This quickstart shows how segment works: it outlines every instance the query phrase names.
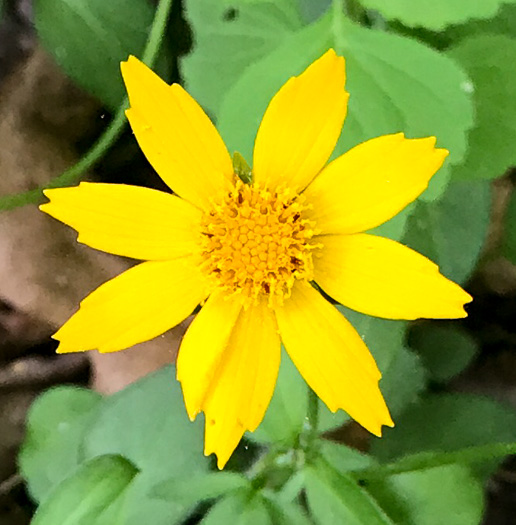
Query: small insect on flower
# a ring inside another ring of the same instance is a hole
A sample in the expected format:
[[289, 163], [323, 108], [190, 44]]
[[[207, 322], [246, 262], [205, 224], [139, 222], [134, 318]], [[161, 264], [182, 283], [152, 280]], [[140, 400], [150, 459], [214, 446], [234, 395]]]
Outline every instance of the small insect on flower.
[[127, 115], [139, 145], [156, 171], [176, 195], [129, 185], [82, 183], [78, 187], [46, 190], [49, 202], [40, 209], [78, 230], [78, 241], [105, 252], [145, 260], [92, 292], [53, 338], [60, 341], [58, 353], [97, 349], [101, 352], [114, 352], [157, 336], [184, 320], [199, 305], [203, 305], [182, 340], [177, 363], [177, 377], [182, 386], [187, 411], [192, 420], [202, 410], [206, 417], [205, 454], [216, 453], [219, 469], [224, 466], [246, 430], [254, 431], [262, 420], [272, 396], [280, 364], [281, 342], [305, 380], [332, 412], [341, 408], [373, 434], [380, 436], [382, 425], [394, 425], [378, 385], [381, 375], [374, 360], [358, 333], [318, 288], [339, 303], [365, 314], [392, 319], [465, 317], [464, 305], [472, 298], [456, 284], [443, 277], [434, 263], [399, 243], [364, 232], [387, 221], [419, 196], [449, 153], [434, 147], [436, 138], [408, 139], [401, 133], [379, 137], [360, 144], [328, 164], [346, 116], [347, 102], [344, 60], [331, 49], [297, 77], [290, 78], [269, 103], [255, 141], [251, 182], [245, 183], [236, 175], [232, 160], [215, 127], [197, 103], [177, 84], [169, 86], [133, 56], [121, 66], [131, 105]]

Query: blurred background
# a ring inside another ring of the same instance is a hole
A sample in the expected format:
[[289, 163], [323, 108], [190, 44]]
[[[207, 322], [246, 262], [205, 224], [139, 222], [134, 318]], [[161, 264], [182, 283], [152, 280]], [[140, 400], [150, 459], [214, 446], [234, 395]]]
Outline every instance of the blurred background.
[[[481, 185], [470, 194], [467, 188], [445, 196], [445, 208], [439, 208], [432, 220], [440, 222], [434, 235], [451, 236], [435, 242], [453, 245], [443, 259], [455, 250], [471, 252], [466, 263], [454, 259], [447, 267], [474, 297], [465, 321], [414, 322], [403, 337], [421, 365], [416, 371], [407, 369], [407, 377], [424, 376], [405, 396], [413, 401], [426, 391], [435, 394], [475, 394], [503, 403], [504, 410], [494, 416], [498, 422], [491, 424], [492, 411], [463, 413], [464, 419], [479, 418], [479, 425], [489, 425], [494, 439], [506, 427], [515, 428], [513, 420], [505, 415], [516, 411], [516, 225], [516, 206], [512, 199], [516, 174], [511, 168], [516, 152], [498, 162], [507, 148], [516, 151], [516, 82], [516, 14], [503, 10], [485, 18], [496, 20], [491, 26], [457, 24], [445, 30], [414, 28], [394, 19], [388, 29], [427, 44], [439, 52], [471, 35], [496, 33], [495, 38], [506, 38], [495, 49], [496, 68], [483, 65], [501, 95], [493, 126], [506, 129], [505, 144], [485, 145], [478, 155], [494, 159], [489, 175], [476, 177]], [[118, 55], [126, 56], [126, 49], [141, 55], [156, 3], [144, 1], [138, 9], [120, 0], [114, 1], [96, 18], [101, 1], [82, 2], [86, 14], [77, 9], [81, 1], [39, 0], [36, 7], [31, 0], [0, 0], [0, 196], [14, 195], [46, 185], [87, 153], [110, 123], [124, 95], [118, 76]], [[100, 356], [96, 353], [57, 356], [51, 335], [75, 310], [80, 300], [101, 283], [127, 268], [131, 262], [77, 245], [74, 232], [39, 212], [32, 195], [24, 206], [0, 211], [0, 525], [23, 525], [29, 523], [35, 506], [17, 466], [17, 455], [25, 434], [27, 411], [38, 394], [52, 386], [64, 384], [86, 385], [103, 394], [115, 393], [151, 371], [173, 362], [184, 327], [180, 326], [156, 340], [119, 354]], [[211, 23], [201, 18], [198, 6], [187, 10], [186, 2], [175, 0], [172, 7], [156, 68], [170, 81], [186, 82], [214, 118], [221, 99], [203, 95], [202, 83], [219, 82], [216, 64], [210, 64], [208, 55], [182, 63], [195, 47], [195, 22], [202, 31]], [[164, 189], [163, 184], [144, 159], [128, 127], [122, 129], [116, 141], [81, 179], [135, 184]], [[483, 520], [484, 525], [516, 524], [516, 459], [506, 459], [485, 483], [486, 504]], [[335, 431], [338, 439], [361, 450], [368, 450], [368, 439], [357, 425], [350, 423]], [[428, 221], [415, 214], [404, 242], [418, 248], [427, 232]], [[316, 19], [330, 2], [301, 2], [302, 25]], [[216, 22], [230, 24], [241, 16], [239, 2], [227, 3]], [[273, 48], [272, 39], [255, 35], [256, 60]], [[234, 42], [226, 57], [245, 62]], [[455, 427], [445, 431], [461, 433], [460, 403]], [[80, 33], [78, 19], [82, 16], [90, 29]], [[205, 19], [216, 9], [207, 1]], [[465, 248], [460, 244], [464, 235], [472, 238]], [[110, 66], [117, 81], [111, 82], [107, 72]], [[249, 32], [249, 26], [240, 25], [236, 31]], [[460, 176], [457, 188], [469, 182]], [[113, 33], [109, 24], [122, 30]], [[221, 46], [214, 31], [213, 42]], [[283, 21], [282, 32], [291, 23]], [[476, 107], [476, 116], [486, 110]], [[507, 76], [499, 76], [505, 65]], [[248, 64], [239, 62], [241, 72]]]

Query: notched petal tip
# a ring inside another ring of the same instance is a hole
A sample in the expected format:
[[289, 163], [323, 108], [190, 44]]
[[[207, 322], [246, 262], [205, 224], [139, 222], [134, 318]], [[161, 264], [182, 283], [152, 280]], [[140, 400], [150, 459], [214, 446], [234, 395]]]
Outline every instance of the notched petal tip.
[[380, 438], [382, 437], [382, 426], [380, 425], [379, 427], [375, 428], [369, 428], [365, 429], [367, 430], [372, 434], [377, 437]]
[[38, 208], [46, 213], [48, 213], [48, 212], [45, 208], [49, 208], [54, 204], [53, 200], [54, 200], [56, 196], [64, 190], [69, 189], [67, 188], [53, 188], [51, 189], [46, 189], [42, 190], [43, 195], [48, 199], [48, 202], [46, 202], [38, 206]]
[[46, 197], [50, 199], [49, 201], [38, 206], [39, 210], [44, 213], [55, 219], [59, 220], [60, 222], [64, 222], [60, 216], [60, 207], [58, 203], [57, 203], [48, 196]]
[[200, 410], [194, 410], [186, 404], [186, 400], [185, 402], [185, 407], [188, 417], [191, 422], [195, 421], [195, 420], [197, 416], [200, 412]]
[[436, 148], [437, 137], [433, 136], [423, 138], [419, 139], [408, 139], [414, 141], [419, 141], [423, 145], [427, 147], [430, 155], [433, 155], [437, 162], [436, 164], [435, 173], [441, 167], [444, 161], [449, 154], [449, 150], [445, 148]]
[[[462, 292], [463, 296], [463, 300], [464, 304], [466, 304], [470, 303], [474, 300], [473, 296], [468, 293], [468, 292], [461, 288], [460, 288]], [[459, 286], [458, 284], [457, 286]]]
[[373, 427], [365, 428], [374, 435], [379, 438], [381, 438], [383, 434], [383, 428], [384, 426], [388, 427], [393, 428], [395, 425], [389, 412], [387, 408], [386, 407], [387, 412], [384, 419], [380, 422], [379, 421], [377, 427]]
[[123, 71], [126, 66], [127, 68], [127, 66], [132, 59], [135, 58], [133, 55], [129, 55], [127, 59], [125, 60], [120, 61], [120, 69], [123, 75]]
[[462, 298], [460, 300], [460, 305], [459, 305], [457, 314], [456, 318], [464, 318], [468, 317], [468, 313], [465, 308], [465, 305], [469, 304], [473, 301], [473, 297], [465, 291], [461, 289], [462, 294]]
[[445, 277], [438, 271], [439, 275], [448, 285], [448, 307], [442, 311], [442, 315], [435, 318], [454, 319], [464, 318], [468, 316], [465, 306], [473, 301], [473, 297], [461, 287], [461, 286]]
[[382, 425], [387, 426], [391, 428], [394, 428], [395, 426], [395, 424], [390, 414], [391, 413], [388, 413], [388, 417], [384, 423], [382, 423]]
[[76, 190], [87, 185], [91, 185], [94, 183], [89, 183], [81, 182], [79, 185], [73, 186], [53, 188], [48, 188], [41, 191], [47, 199], [48, 198], [50, 202], [44, 203], [43, 202], [42, 206], [49, 204], [53, 204], [56, 200], [58, 198], [65, 195], [69, 195]]
[[146, 75], [150, 74], [155, 75], [153, 71], [143, 62], [139, 59], [133, 55], [130, 55], [127, 60], [120, 63], [120, 68], [123, 80], [126, 86], [133, 85], [138, 82], [142, 82]]
[[60, 329], [51, 336], [52, 339], [58, 341], [59, 343], [55, 353], [62, 354], [81, 352], [86, 350], [81, 349], [80, 340], [73, 341], [70, 337], [67, 337], [66, 330], [68, 324], [68, 320]]
[[181, 385], [185, 407], [189, 419], [192, 423], [194, 421], [201, 411], [202, 407], [198, 404], [192, 404], [191, 396], [185, 395], [185, 387], [183, 383], [184, 379], [179, 371], [181, 369], [177, 366], [176, 379]]
[[317, 62], [322, 63], [326, 62], [333, 65], [333, 66], [337, 66], [341, 64], [344, 65], [346, 59], [341, 55], [337, 54], [334, 48], [329, 48], [319, 59], [314, 62], [315, 63]]
[[215, 454], [217, 461], [216, 460], [218, 470], [223, 470], [230, 458], [232, 454], [233, 450], [228, 454], [226, 451], [222, 452], [215, 450], [214, 447], [207, 448], [205, 447], [204, 451], [204, 455], [207, 457], [211, 455], [211, 454]]
[[214, 446], [214, 444], [209, 442], [209, 440], [205, 439], [204, 454], [207, 457], [215, 453], [217, 466], [218, 470], [223, 470], [225, 466], [229, 460], [233, 451], [232, 449], [229, 453], [225, 450], [220, 449], [224, 447], [218, 447]]
[[224, 456], [220, 456], [216, 454], [217, 460], [217, 466], [218, 470], [223, 470], [230, 458], [230, 456], [226, 457]]
[[121, 61], [120, 64], [120, 69], [122, 76], [124, 79], [125, 82], [126, 78], [128, 71], [129, 70], [131, 61], [130, 62], [131, 56], [125, 61]]
[[185, 398], [185, 407], [188, 417], [192, 423], [195, 420], [197, 416], [201, 411], [201, 407], [193, 407], [187, 403]]
[[321, 57], [312, 64], [313, 69], [319, 69], [318, 73], [332, 79], [343, 86], [344, 89], [345, 81], [345, 59], [343, 56], [337, 55], [333, 49], [330, 49]]
[[437, 148], [436, 147], [435, 152], [442, 156], [443, 163], [444, 161], [448, 156], [450, 152], [446, 149], [444, 148]]
[[127, 64], [133, 62], [140, 62], [140, 61], [135, 55], [131, 54], [129, 54], [127, 59], [120, 62], [121, 66], [123, 64]]
[[72, 346], [68, 346], [58, 339], [56, 337], [57, 334], [53, 334], [52, 338], [59, 341], [59, 344], [56, 350], [57, 355], [58, 354], [63, 354], [76, 353], [82, 352], [86, 351]]
[[44, 196], [49, 200], [41, 204], [38, 207], [39, 210], [49, 215], [53, 216], [57, 205], [55, 201], [56, 196], [56, 192], [63, 189], [47, 189], [43, 191]]
[[130, 54], [127, 59], [128, 60], [122, 61], [120, 62], [121, 68], [125, 68], [130, 67], [133, 65], [137, 66], [141, 65], [145, 66], [145, 64], [139, 59], [135, 56], [131, 54]]

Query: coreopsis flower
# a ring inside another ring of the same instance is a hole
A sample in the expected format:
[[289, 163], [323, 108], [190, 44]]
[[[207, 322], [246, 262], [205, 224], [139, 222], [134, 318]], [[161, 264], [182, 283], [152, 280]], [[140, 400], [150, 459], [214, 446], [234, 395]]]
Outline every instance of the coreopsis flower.
[[177, 84], [168, 85], [133, 56], [121, 66], [131, 105], [127, 115], [138, 143], [153, 167], [176, 195], [145, 188], [118, 184], [82, 183], [77, 187], [47, 190], [48, 203], [40, 209], [78, 230], [78, 240], [96, 249], [145, 261], [99, 287], [82, 302], [79, 309], [54, 336], [62, 353], [94, 349], [111, 353], [157, 336], [184, 320], [201, 304], [181, 343], [177, 364], [177, 378], [181, 382], [187, 412], [192, 420], [202, 410], [205, 414], [205, 454], [215, 453], [222, 469], [246, 430], [253, 431], [260, 424], [273, 394], [283, 345], [301, 374], [331, 411], [342, 409], [373, 434], [380, 436], [382, 425], [394, 425], [378, 385], [381, 375], [373, 358], [356, 330], [319, 290], [345, 306], [370, 315], [392, 319], [455, 318], [466, 316], [463, 305], [472, 299], [461, 287], [442, 276], [434, 262], [394, 241], [364, 232], [388, 220], [420, 195], [449, 152], [434, 147], [436, 138], [407, 139], [400, 133], [371, 139], [327, 164], [341, 131], [347, 108], [344, 59], [330, 50], [298, 76], [290, 79], [271, 100], [259, 128], [254, 147], [251, 183], [243, 183], [235, 172], [232, 160], [218, 132], [196, 101]]

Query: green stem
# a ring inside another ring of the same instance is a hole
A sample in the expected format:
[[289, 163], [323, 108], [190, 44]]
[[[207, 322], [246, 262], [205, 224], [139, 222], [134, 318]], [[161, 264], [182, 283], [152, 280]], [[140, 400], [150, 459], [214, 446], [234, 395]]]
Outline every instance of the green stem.
[[319, 407], [319, 401], [318, 397], [312, 389], [309, 389], [308, 398], [307, 416], [310, 427], [310, 431], [314, 434], [317, 434], [318, 425]]
[[332, 0], [332, 33], [334, 42], [334, 46], [336, 51], [341, 54], [344, 52], [345, 42], [345, 37], [344, 39], [345, 31], [344, 27], [345, 21], [345, 15], [346, 9], [345, 0]]
[[455, 464], [467, 464], [497, 459], [512, 454], [516, 454], [516, 443], [498, 443], [493, 444], [469, 447], [455, 452], [423, 452], [406, 456], [395, 462], [359, 470], [353, 471], [352, 475], [358, 480], [366, 481], [379, 480], [392, 475]]
[[143, 62], [150, 67], [153, 66], [158, 56], [164, 37], [166, 27], [173, 1], [174, 0], [160, 0], [156, 10], [153, 22], [142, 57]]
[[[45, 186], [32, 190], [0, 198], [0, 211], [7, 211], [28, 204], [37, 204], [41, 199], [43, 189], [72, 185], [79, 181], [83, 173], [95, 165], [115, 142], [121, 134], [126, 122], [125, 112], [128, 102], [126, 98], [120, 106], [110, 124], [86, 154], [75, 164], [53, 179]], [[154, 64], [160, 49], [173, 0], [160, 0], [154, 18], [142, 59], [150, 67]]]

